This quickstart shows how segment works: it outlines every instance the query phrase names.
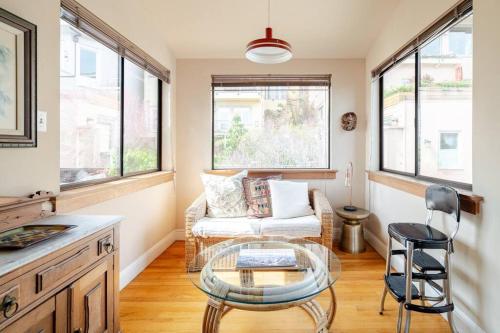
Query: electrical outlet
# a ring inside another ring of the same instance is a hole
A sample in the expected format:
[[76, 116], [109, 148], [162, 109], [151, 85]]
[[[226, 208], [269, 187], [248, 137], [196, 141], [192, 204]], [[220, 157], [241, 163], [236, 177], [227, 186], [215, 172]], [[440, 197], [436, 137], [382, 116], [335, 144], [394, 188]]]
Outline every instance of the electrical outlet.
[[42, 111], [38, 111], [37, 114], [37, 126], [38, 132], [47, 132], [47, 112]]

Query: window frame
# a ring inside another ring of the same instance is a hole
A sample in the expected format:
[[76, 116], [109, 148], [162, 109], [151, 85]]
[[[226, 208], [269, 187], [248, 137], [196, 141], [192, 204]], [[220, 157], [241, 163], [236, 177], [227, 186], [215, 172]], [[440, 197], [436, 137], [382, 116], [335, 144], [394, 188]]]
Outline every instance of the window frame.
[[[327, 168], [250, 168], [251, 170], [264, 171], [268, 170], [270, 171], [303, 170], [331, 170], [331, 142], [332, 138], [331, 119], [331, 98], [332, 92], [331, 75], [329, 75], [329, 83], [326, 87], [328, 92], [327, 97], [328, 95], [327, 126], [327, 135], [328, 139], [327, 148]], [[215, 148], [215, 89], [220, 86], [212, 83], [211, 88], [211, 106], [212, 110], [211, 119], [211, 170], [217, 171], [224, 170], [233, 170], [237, 168], [215, 168], [214, 158]], [[257, 86], [252, 80], [252, 76], [248, 75], [248, 86]], [[279, 77], [279, 75], [273, 75], [269, 74], [268, 77]], [[308, 77], [308, 75], [303, 75], [304, 79]], [[302, 75], [297, 75], [294, 77], [299, 77]]]
[[[431, 38], [417, 47], [411, 52], [409, 52], [382, 70], [378, 75], [378, 97], [379, 119], [379, 167], [380, 171], [396, 174], [409, 177], [428, 182], [442, 184], [466, 190], [472, 190], [473, 183], [466, 183], [445, 179], [426, 176], [420, 174], [420, 144], [419, 136], [421, 127], [419, 122], [420, 112], [420, 98], [419, 93], [421, 81], [421, 62], [420, 51], [422, 46], [427, 45], [438, 38], [456, 24], [463, 19], [460, 19], [438, 33]], [[384, 167], [384, 125], [383, 121], [384, 117], [384, 74], [393, 69], [400, 63], [415, 55], [415, 121], [414, 126], [415, 130], [414, 147], [415, 161], [414, 172], [407, 172], [389, 169]], [[474, 14], [472, 8], [462, 17], [464, 19]]]
[[[151, 75], [156, 77], [158, 83], [157, 87], [158, 91], [158, 117], [157, 140], [157, 164], [156, 168], [152, 169], [128, 173], [124, 173], [124, 129], [125, 131], [124, 122], [125, 121], [124, 114], [124, 81], [125, 73], [124, 66], [126, 57], [124, 55], [117, 53], [99, 40], [76, 27], [73, 27], [115, 53], [119, 57], [120, 97], [120, 118], [119, 122], [120, 130], [120, 140], [119, 155], [120, 159], [119, 168], [119, 175], [92, 180], [63, 184], [60, 183], [60, 189], [62, 191], [105, 183], [136, 176], [157, 172], [162, 170], [162, 124], [163, 102], [163, 81], [155, 74], [148, 71]], [[64, 21], [64, 17], [59, 19]], [[140, 68], [145, 71], [147, 70]]]

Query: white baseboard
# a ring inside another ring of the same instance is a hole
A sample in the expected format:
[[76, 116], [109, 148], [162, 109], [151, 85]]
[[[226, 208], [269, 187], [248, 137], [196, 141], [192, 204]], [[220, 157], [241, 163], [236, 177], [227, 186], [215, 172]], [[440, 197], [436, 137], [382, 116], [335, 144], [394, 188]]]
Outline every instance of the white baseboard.
[[126, 286], [138, 275], [155, 259], [177, 240], [184, 240], [184, 229], [174, 229], [169, 233], [161, 240], [154, 245], [144, 253], [138, 258], [120, 271], [120, 291]]
[[[468, 314], [457, 306], [455, 306], [454, 313], [455, 324], [458, 331], [462, 333], [485, 333], [485, 331], [481, 328], [472, 320]], [[379, 238], [369, 230], [364, 228], [365, 239], [382, 257], [386, 259], [387, 251], [387, 244]], [[393, 268], [399, 271], [404, 271], [404, 260], [402, 256], [393, 256], [392, 264]], [[426, 289], [426, 293], [430, 296], [437, 296], [437, 293], [432, 289]], [[447, 321], [446, 314], [443, 314], [443, 318]]]
[[386, 260], [387, 244], [372, 233], [369, 229], [365, 228], [364, 229], [364, 235], [365, 239], [375, 250], [378, 253]]

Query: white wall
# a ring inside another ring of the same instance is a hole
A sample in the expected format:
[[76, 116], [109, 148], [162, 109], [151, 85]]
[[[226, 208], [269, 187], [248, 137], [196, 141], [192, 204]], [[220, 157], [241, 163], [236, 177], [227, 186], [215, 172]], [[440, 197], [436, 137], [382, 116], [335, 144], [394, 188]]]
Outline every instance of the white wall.
[[[38, 39], [38, 108], [48, 113], [48, 133], [39, 133], [38, 148], [8, 149], [0, 149], [0, 196], [25, 195], [41, 189], [59, 193], [59, 20], [60, 0], [0, 0], [0, 7], [9, 11], [37, 25]], [[169, 236], [175, 227], [175, 190], [174, 183], [163, 184], [76, 211], [71, 213], [100, 214], [121, 214], [126, 218], [121, 227], [121, 268], [126, 268], [154, 246]], [[127, 6], [121, 6], [119, 0], [102, 1], [96, 0], [78, 0], [82, 4], [117, 30], [142, 48], [172, 71], [172, 84], [165, 89], [164, 122], [163, 161], [163, 167], [172, 166], [169, 133], [173, 130], [176, 121], [170, 116], [173, 112], [175, 90], [175, 59], [165, 44], [159, 42], [152, 33], [162, 21], [162, 13], [153, 13], [139, 2], [134, 2]]]
[[71, 214], [93, 214], [116, 215], [126, 216], [126, 219], [121, 223], [120, 232], [120, 241], [121, 245], [120, 254], [120, 265], [122, 270], [132, 263], [174, 231], [175, 216], [176, 212], [175, 205], [175, 190], [173, 181], [152, 187], [111, 200], [103, 202], [93, 206], [87, 207], [71, 212]]
[[[332, 129], [331, 152], [331, 168], [341, 170], [337, 175], [339, 179], [331, 181], [310, 181], [310, 186], [325, 190], [333, 206], [341, 206], [347, 202], [347, 192], [343, 184], [345, 166], [348, 161], [353, 161], [355, 169], [353, 195], [353, 202], [359, 205], [363, 203], [364, 189], [363, 185], [364, 169], [364, 143], [365, 120], [363, 108], [365, 104], [364, 79], [365, 68], [363, 60], [356, 59], [350, 60], [293, 60], [287, 63], [270, 66], [254, 64], [246, 60], [226, 59], [211, 60], [179, 59], [177, 63], [177, 124], [179, 129], [177, 133], [177, 228], [184, 228], [183, 212], [189, 205], [203, 190], [199, 175], [203, 170], [211, 168], [211, 74], [332, 74], [331, 115]], [[352, 132], [345, 132], [340, 127], [340, 119], [343, 113], [352, 111], [358, 114], [358, 128]]]
[[0, 0], [0, 7], [37, 25], [37, 95], [38, 109], [47, 112], [48, 129], [47, 133], [38, 133], [38, 148], [0, 148], [0, 195], [25, 195], [40, 189], [59, 192], [59, 57], [59, 0], [41, 0], [34, 3], [28, 0]]
[[[461, 228], [456, 240], [453, 258], [453, 286], [459, 330], [463, 332], [497, 332], [500, 325], [498, 314], [500, 307], [497, 286], [500, 273], [500, 264], [498, 260], [500, 227], [496, 206], [500, 203], [500, 183], [497, 172], [500, 161], [500, 147], [497, 137], [500, 121], [498, 110], [500, 99], [498, 92], [500, 77], [500, 64], [498, 60], [500, 49], [499, 27], [497, 15], [500, 9], [500, 2], [496, 0], [474, 0], [474, 52], [473, 135], [473, 192], [486, 197], [479, 217], [464, 213], [462, 219]], [[418, 1], [403, 0], [399, 4], [387, 25], [371, 49], [366, 59], [367, 109], [368, 126], [367, 137], [367, 168], [375, 169], [378, 161], [372, 157], [370, 164], [369, 156], [377, 156], [377, 136], [378, 110], [370, 107], [370, 101], [374, 98], [371, 86], [370, 70], [422, 30], [456, 2], [452, 0], [437, 1], [427, 0]], [[369, 183], [367, 187], [367, 202], [374, 216], [367, 225], [371, 242], [383, 253], [386, 240], [387, 225], [392, 222], [401, 221], [423, 221], [425, 213], [425, 205], [421, 198], [375, 183]], [[442, 216], [437, 216], [437, 227], [446, 229]]]

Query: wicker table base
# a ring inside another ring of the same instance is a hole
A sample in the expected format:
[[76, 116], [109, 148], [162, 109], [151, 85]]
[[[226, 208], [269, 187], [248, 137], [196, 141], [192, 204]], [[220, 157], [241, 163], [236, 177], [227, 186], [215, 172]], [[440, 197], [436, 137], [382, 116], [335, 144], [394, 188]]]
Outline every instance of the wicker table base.
[[333, 322], [336, 312], [336, 297], [332, 284], [329, 288], [331, 299], [329, 309], [325, 312], [318, 302], [312, 298], [299, 300], [294, 302], [275, 304], [246, 304], [229, 302], [210, 297], [205, 310], [202, 329], [202, 333], [218, 333], [220, 321], [224, 315], [234, 308], [249, 311], [272, 311], [285, 309], [297, 306], [305, 310], [314, 321], [315, 325], [314, 333], [327, 333]]

